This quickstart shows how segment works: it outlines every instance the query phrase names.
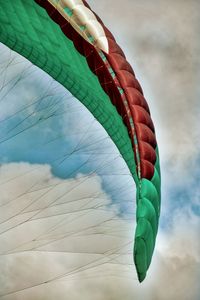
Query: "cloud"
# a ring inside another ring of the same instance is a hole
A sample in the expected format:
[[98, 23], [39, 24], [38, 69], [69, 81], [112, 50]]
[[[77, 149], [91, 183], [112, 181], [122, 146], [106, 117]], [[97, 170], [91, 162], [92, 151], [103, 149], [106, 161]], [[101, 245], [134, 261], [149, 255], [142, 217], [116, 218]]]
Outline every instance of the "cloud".
[[157, 250], [155, 254], [155, 258], [156, 262], [153, 266], [155, 267], [154, 282], [153, 284], [154, 288], [154, 299], [160, 299], [164, 300], [171, 299], [182, 299], [186, 300], [193, 299], [199, 299], [200, 290], [198, 282], [200, 277], [200, 243], [199, 238], [200, 222], [199, 218], [192, 213], [190, 209], [179, 209], [173, 219], [173, 224], [171, 228], [168, 232], [162, 232], [158, 238], [157, 246]]
[[0, 246], [0, 263], [1, 273], [0, 280], [2, 300], [16, 300], [20, 299], [41, 300], [65, 299], [74, 300], [78, 299], [97, 300], [109, 299], [162, 300], [168, 299], [173, 300], [182, 299], [180, 300], [198, 299], [198, 285], [200, 257], [200, 248], [198, 236], [199, 230], [199, 219], [188, 209], [181, 209], [173, 218], [172, 226], [166, 231], [160, 230], [155, 254], [146, 280], [141, 285], [137, 281], [134, 266], [132, 260], [132, 242], [135, 217], [125, 218], [120, 217], [118, 206], [112, 204], [110, 196], [102, 188], [101, 178], [96, 175], [90, 176], [79, 174], [76, 178], [64, 180], [53, 176], [48, 165], [33, 165], [26, 163], [3, 164], [0, 169], [1, 203]]
[[[2, 272], [1, 279], [1, 295], [18, 290], [24, 290], [33, 293], [37, 292], [37, 287], [32, 292], [31, 286], [53, 285], [59, 279], [79, 282], [80, 278], [97, 276], [102, 271], [102, 275], [113, 271], [112, 265], [119, 269], [120, 264], [126, 264], [127, 259], [132, 261], [132, 257], [126, 254], [130, 252], [132, 240], [132, 227], [130, 221], [119, 217], [119, 207], [111, 202], [111, 198], [103, 191], [101, 178], [95, 174], [91, 175], [78, 174], [76, 178], [63, 180], [53, 176], [48, 165], [33, 165], [26, 163], [3, 164], [0, 169], [1, 200], [0, 249], [1, 256], [0, 263]], [[11, 294], [11, 299], [16, 299], [15, 294]]]

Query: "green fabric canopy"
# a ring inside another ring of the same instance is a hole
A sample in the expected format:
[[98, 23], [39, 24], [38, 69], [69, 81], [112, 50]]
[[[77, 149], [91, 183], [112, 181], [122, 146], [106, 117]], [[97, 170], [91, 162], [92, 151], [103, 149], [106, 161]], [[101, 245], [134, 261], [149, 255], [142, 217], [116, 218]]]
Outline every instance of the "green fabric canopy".
[[79, 53], [74, 46], [72, 41], [65, 36], [58, 25], [52, 21], [46, 11], [33, 1], [29, 0], [22, 0], [8, 1], [0, 0], [0, 41], [11, 49], [19, 53], [48, 74], [61, 84], [83, 103], [94, 116], [102, 125], [118, 148], [128, 166], [137, 186], [137, 227], [135, 237], [134, 258], [140, 282], [145, 278], [147, 270], [150, 264], [155, 242], [157, 232], [160, 209], [160, 175], [158, 149], [154, 175], [151, 180], [143, 179], [139, 180], [136, 169], [134, 153], [129, 135], [126, 127], [123, 122], [121, 117], [107, 95], [102, 88], [97, 78], [90, 69], [84, 56]]

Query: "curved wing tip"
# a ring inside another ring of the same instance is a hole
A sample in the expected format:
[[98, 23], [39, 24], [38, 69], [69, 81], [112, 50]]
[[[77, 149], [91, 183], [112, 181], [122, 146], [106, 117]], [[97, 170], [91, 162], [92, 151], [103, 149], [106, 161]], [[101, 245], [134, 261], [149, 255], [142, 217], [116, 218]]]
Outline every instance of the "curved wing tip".
[[141, 284], [143, 282], [146, 277], [146, 273], [141, 273], [137, 272], [138, 278], [138, 280]]
[[147, 258], [145, 254], [144, 242], [143, 239], [137, 237], [135, 241], [134, 246], [133, 257], [136, 270], [137, 274], [138, 280], [140, 283], [146, 278], [147, 271], [148, 269], [147, 262]]

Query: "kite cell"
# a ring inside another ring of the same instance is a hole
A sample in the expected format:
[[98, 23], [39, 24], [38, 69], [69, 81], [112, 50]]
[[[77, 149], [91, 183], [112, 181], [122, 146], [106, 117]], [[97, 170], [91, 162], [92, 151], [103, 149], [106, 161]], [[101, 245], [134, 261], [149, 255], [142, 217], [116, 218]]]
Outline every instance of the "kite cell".
[[155, 245], [160, 212], [160, 179], [159, 158], [154, 126], [150, 114], [149, 108], [140, 85], [136, 78], [133, 70], [112, 34], [105, 26], [100, 18], [94, 13], [85, 0], [64, 0], [60, 1], [50, 0], [24, 0], [6, 1], [0, 0], [0, 41], [11, 49], [19, 53], [48, 74], [73, 94], [78, 100], [82, 102], [105, 129], [117, 147], [128, 166], [136, 184], [137, 190], [136, 200], [137, 206], [136, 218], [137, 223], [133, 254], [139, 281], [143, 281], [150, 264]]

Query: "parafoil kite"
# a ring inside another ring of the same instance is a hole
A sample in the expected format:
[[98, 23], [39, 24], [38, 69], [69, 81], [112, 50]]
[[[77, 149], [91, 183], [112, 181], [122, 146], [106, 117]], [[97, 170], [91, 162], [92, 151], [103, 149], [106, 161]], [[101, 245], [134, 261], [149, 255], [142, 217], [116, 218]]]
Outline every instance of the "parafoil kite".
[[0, 41], [32, 62], [68, 89], [75, 97], [81, 101], [102, 125], [116, 145], [128, 166], [137, 186], [137, 223], [134, 248], [134, 259], [139, 281], [143, 281], [150, 264], [155, 244], [160, 212], [160, 177], [159, 158], [155, 132], [148, 105], [143, 95], [142, 89], [136, 78], [132, 68], [128, 62], [122, 50], [111, 33], [105, 26], [102, 21], [91, 9], [85, 0], [22, 0], [8, 1], [0, 0]]

